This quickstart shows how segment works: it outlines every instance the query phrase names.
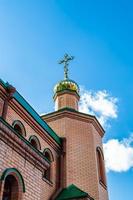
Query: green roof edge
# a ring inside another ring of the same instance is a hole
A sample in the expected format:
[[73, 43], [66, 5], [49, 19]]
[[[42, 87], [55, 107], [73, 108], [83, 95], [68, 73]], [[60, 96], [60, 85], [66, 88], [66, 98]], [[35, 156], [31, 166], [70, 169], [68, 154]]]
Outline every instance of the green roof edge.
[[[60, 145], [61, 145], [61, 139], [52, 129], [45, 121], [43, 121], [39, 114], [34, 110], [31, 106], [24, 98], [25, 97], [21, 97], [23, 96], [21, 95], [16, 91], [13, 96], [16, 101], [21, 104], [21, 105], [35, 120], [52, 138]], [[0, 84], [6, 89], [7, 89], [8, 83], [5, 83], [1, 78], [0, 80]]]
[[8, 83], [9, 82], [5, 83], [0, 77], [0, 83], [6, 90]]

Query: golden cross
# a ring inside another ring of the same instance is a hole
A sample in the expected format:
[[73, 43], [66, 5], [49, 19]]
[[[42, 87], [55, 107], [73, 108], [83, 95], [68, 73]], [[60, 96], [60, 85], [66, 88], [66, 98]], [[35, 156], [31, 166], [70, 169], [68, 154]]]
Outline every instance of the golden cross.
[[63, 59], [60, 61], [59, 60], [59, 64], [64, 64], [64, 79], [67, 80], [68, 78], [68, 69], [69, 61], [73, 60], [74, 58], [74, 56], [70, 56], [67, 54], [65, 54]]

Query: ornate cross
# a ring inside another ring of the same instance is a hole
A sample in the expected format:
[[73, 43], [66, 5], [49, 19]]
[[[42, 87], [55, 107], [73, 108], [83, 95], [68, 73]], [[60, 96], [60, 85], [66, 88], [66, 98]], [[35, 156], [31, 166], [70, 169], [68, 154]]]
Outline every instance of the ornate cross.
[[74, 56], [70, 56], [67, 54], [65, 54], [63, 59], [60, 61], [59, 60], [59, 64], [64, 64], [64, 79], [67, 80], [68, 78], [68, 69], [69, 61], [73, 60], [74, 58]]

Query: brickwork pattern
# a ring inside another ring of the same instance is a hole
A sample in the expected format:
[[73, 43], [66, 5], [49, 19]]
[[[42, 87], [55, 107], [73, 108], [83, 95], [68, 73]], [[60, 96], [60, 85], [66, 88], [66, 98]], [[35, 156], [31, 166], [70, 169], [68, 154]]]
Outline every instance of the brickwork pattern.
[[43, 137], [44, 133], [40, 134], [34, 126], [28, 122], [23, 118], [22, 119], [21, 113], [17, 113], [11, 106], [8, 106], [6, 121], [12, 126], [13, 122], [16, 120], [20, 120], [23, 124], [26, 130], [26, 139], [29, 140], [30, 136], [33, 135], [37, 136], [40, 142], [41, 146], [41, 151], [42, 153], [45, 148], [49, 148], [53, 154], [54, 160], [51, 165], [51, 179], [52, 183], [50, 183], [44, 179], [42, 179], [43, 172], [36, 168], [36, 166], [32, 164], [27, 160], [25, 159], [18, 153], [16, 151], [1, 140], [0, 141], [0, 176], [4, 171], [5, 169], [10, 168], [15, 168], [20, 172], [23, 177], [25, 184], [26, 188], [26, 192], [23, 195], [23, 196], [22, 200], [39, 200], [43, 199], [45, 200], [49, 200], [50, 196], [55, 192], [57, 186], [56, 185], [58, 177], [57, 176], [57, 164], [58, 153], [50, 144], [45, 141]]
[[[99, 134], [97, 134], [97, 132], [93, 126], [93, 130], [95, 141], [94, 139], [94, 144], [96, 148], [99, 147], [103, 150], [102, 140]], [[99, 183], [99, 198], [100, 200], [104, 199], [108, 199], [108, 194], [107, 189], [105, 190], [103, 186]], [[97, 156], [95, 153], [96, 164], [97, 166]], [[98, 180], [99, 182], [99, 179]]]
[[107, 192], [99, 183], [98, 170], [97, 166], [96, 153], [96, 147], [99, 146], [103, 147], [102, 146], [101, 136], [99, 134], [92, 124], [82, 121], [66, 117], [65, 117], [58, 119], [49, 121], [48, 123], [61, 137], [65, 137], [67, 138], [66, 149], [66, 182], [67, 186], [72, 183], [76, 185], [83, 190], [89, 193], [89, 195], [93, 197], [96, 200], [107, 200], [108, 198]]
[[4, 100], [3, 102], [2, 98], [0, 98], [0, 117], [2, 114], [3, 108]]
[[75, 94], [63, 94], [58, 96], [57, 95], [55, 102], [56, 100], [55, 104], [56, 106], [56, 110], [57, 110], [67, 107], [77, 110], [78, 110], [78, 96]]
[[26, 191], [23, 195], [23, 200], [39, 200], [43, 199], [48, 200], [51, 195], [55, 190], [56, 172], [56, 157], [54, 163], [53, 161], [52, 171], [52, 175], [53, 179], [52, 180], [54, 184], [52, 185], [49, 184], [45, 182], [42, 178], [42, 171], [41, 171], [38, 169], [27, 160], [26, 160], [16, 152], [10, 147], [1, 140], [0, 141], [0, 175], [2, 175], [3, 171], [8, 168], [16, 168], [21, 174], [24, 180]]
[[[91, 122], [84, 121], [77, 118], [72, 118], [68, 116], [62, 117], [51, 120], [49, 124], [59, 136], [66, 138], [66, 168], [64, 168], [64, 173], [65, 175], [64, 180], [67, 186], [73, 183], [82, 190], [86, 192], [96, 200], [108, 200], [108, 192], [99, 182], [98, 171], [97, 166], [96, 149], [99, 145], [102, 149], [102, 142], [101, 137]], [[33, 122], [35, 120], [29, 118], [28, 117], [23, 115], [19, 110], [15, 110], [11, 102], [8, 107], [6, 120], [11, 126], [15, 120], [20, 120], [23, 124], [26, 130], [26, 138], [28, 141], [31, 135], [35, 135], [39, 139], [41, 146], [41, 153], [45, 148], [49, 148], [52, 152], [54, 157], [54, 161], [52, 164], [52, 180], [53, 184], [50, 184], [41, 178], [43, 172], [30, 162], [23, 157], [12, 148], [0, 139], [0, 176], [4, 170], [8, 168], [14, 168], [18, 169], [23, 177], [25, 183], [26, 189], [26, 193], [24, 193], [22, 200], [48, 200], [55, 191], [57, 186], [56, 184], [58, 181], [58, 151], [53, 148], [53, 144], [49, 142], [49, 139], [45, 140], [46, 136], [44, 132], [41, 133], [39, 129]], [[78, 108], [78, 97], [74, 94], [63, 94], [56, 99], [58, 105], [58, 109], [65, 107], [74, 108], [76, 111]], [[0, 99], [0, 117], [2, 112], [3, 100]], [[29, 119], [26, 121], [26, 117]]]
[[30, 137], [30, 136], [34, 135], [38, 138], [41, 145], [41, 151], [42, 153], [45, 148], [49, 148], [52, 152], [54, 155], [55, 153], [49, 144], [42, 138], [43, 137], [43, 133], [42, 136], [39, 134], [37, 132], [33, 126], [31, 126], [33, 125], [28, 123], [21, 117], [21, 113], [18, 114], [18, 113], [9, 106], [8, 105], [8, 110], [6, 120], [12, 127], [13, 122], [16, 120], [20, 120], [24, 126], [26, 131], [26, 137], [25, 137], [28, 141]]

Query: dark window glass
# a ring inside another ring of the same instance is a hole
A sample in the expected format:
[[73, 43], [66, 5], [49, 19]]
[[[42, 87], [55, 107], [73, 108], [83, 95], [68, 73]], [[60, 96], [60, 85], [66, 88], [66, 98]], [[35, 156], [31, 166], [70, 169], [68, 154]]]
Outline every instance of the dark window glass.
[[32, 138], [30, 142], [34, 148], [38, 149], [38, 147], [37, 142], [33, 139]]
[[18, 193], [19, 195], [18, 185], [17, 181], [14, 176], [10, 175], [6, 177], [4, 187], [2, 200], [18, 200]]
[[100, 182], [102, 182], [105, 186], [106, 184], [105, 169], [103, 156], [101, 150], [99, 149], [97, 149], [97, 156], [98, 168], [99, 178]]
[[22, 130], [20, 126], [17, 124], [14, 125], [14, 130], [21, 134], [22, 134]]

